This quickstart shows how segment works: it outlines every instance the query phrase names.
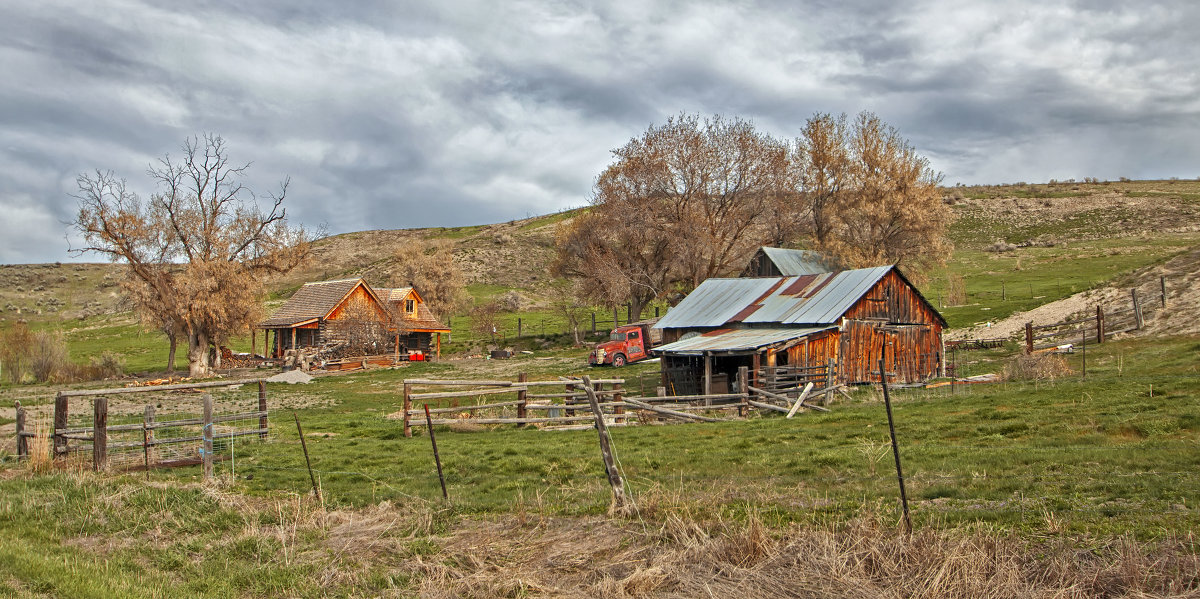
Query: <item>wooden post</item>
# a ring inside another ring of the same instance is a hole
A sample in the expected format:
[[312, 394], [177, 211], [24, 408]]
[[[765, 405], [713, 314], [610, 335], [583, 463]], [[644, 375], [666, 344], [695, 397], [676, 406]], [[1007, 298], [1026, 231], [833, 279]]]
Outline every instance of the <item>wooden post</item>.
[[[518, 403], [517, 408], [517, 416], [519, 419], [523, 419], [527, 417], [527, 388], [523, 388], [517, 392], [517, 399]], [[528, 380], [528, 374], [522, 371], [518, 376], [518, 383], [526, 383]]]
[[19, 401], [15, 401], [16, 419], [15, 425], [16, 429], [16, 436], [17, 454], [18, 460], [28, 459], [28, 440], [25, 435], [26, 421], [26, 411], [21, 405]]
[[107, 463], [107, 397], [100, 396], [94, 399], [93, 442], [93, 471], [100, 472], [106, 469]]
[[1131, 289], [1131, 294], [1135, 319], [1136, 324], [1136, 328], [1140, 330], [1144, 327], [1144, 323], [1143, 316], [1136, 288]]
[[213, 401], [210, 394], [203, 395], [203, 414], [202, 418], [203, 432], [202, 460], [203, 462], [203, 476], [205, 481], [211, 481], [213, 474]]
[[738, 390], [741, 395], [740, 402], [738, 409], [738, 416], [744, 418], [748, 413], [749, 403], [749, 368], [746, 366], [740, 366], [737, 374]]
[[309, 453], [307, 450], [306, 440], [297, 414], [293, 412], [296, 425], [306, 463], [307, 470], [310, 476], [310, 480], [314, 494], [318, 501], [323, 503], [319, 488], [315, 480], [315, 477], [311, 465]]
[[290, 349], [295, 350], [297, 349], [297, 330], [294, 326], [291, 330], [291, 345]]
[[655, 316], [656, 320], [660, 315], [658, 306], [655, 306], [654, 310], [655, 312]]
[[[712, 357], [709, 352], [705, 352], [704, 357], [704, 394], [707, 396], [712, 394]], [[711, 406], [711, 398], [705, 398], [705, 406]]]
[[611, 401], [617, 404], [614, 408], [614, 414], [618, 416], [613, 421], [617, 423], [625, 423], [626, 419], [620, 415], [625, 414], [624, 401], [623, 384], [618, 382], [613, 384], [614, 393]]
[[522, 318], [518, 316], [517, 337], [519, 339], [522, 335], [523, 325]]
[[428, 404], [424, 404], [428, 433], [431, 443], [437, 471], [442, 492], [444, 499], [448, 500], [448, 494], [440, 461], [440, 457], [436, 443], [435, 435], [432, 424], [431, 416]]
[[262, 413], [259, 418], [259, 427], [260, 431], [259, 436], [260, 439], [266, 439], [268, 430], [267, 399], [266, 384], [265, 380], [258, 380], [258, 410]]
[[584, 390], [586, 394], [595, 419], [595, 425], [598, 431], [600, 448], [607, 475], [608, 480], [612, 489], [614, 506], [618, 511], [625, 508], [626, 500], [623, 487], [623, 482], [617, 468], [611, 449], [611, 443], [607, 427], [589, 376], [585, 375], [582, 377]]
[[881, 354], [879, 362], [881, 377], [881, 384], [883, 391], [893, 452], [898, 479], [904, 519], [907, 531], [911, 534], [912, 526], [908, 508], [904, 478], [902, 473], [901, 462], [894, 426], [893, 416], [886, 378], [886, 372], [884, 364], [884, 355], [886, 344], [881, 349]]
[[1033, 328], [1032, 322], [1027, 322], [1025, 325], [1026, 347], [1025, 354], [1033, 354]]
[[251, 357], [255, 356], [256, 336], [256, 331], [253, 326], [250, 328], [251, 346]]
[[68, 441], [63, 435], [62, 431], [66, 430], [68, 418], [68, 399], [62, 392], [58, 392], [55, 399], [54, 420], [54, 430], [53, 453], [55, 458], [61, 457], [66, 455], [68, 451]]
[[595, 311], [591, 311], [591, 334], [593, 337], [597, 335], [596, 324], [596, 315]]
[[833, 388], [835, 384], [835, 361], [833, 358], [829, 358], [827, 364], [826, 378], [824, 394], [822, 401], [822, 405], [829, 405], [832, 401]]
[[1160, 275], [1161, 308], [1166, 308], [1166, 300], [1167, 296], [1165, 280], [1165, 275]]
[[[145, 405], [143, 426], [144, 432], [144, 457], [147, 470], [151, 461], [157, 463], [157, 454], [154, 443], [156, 437], [154, 425], [156, 420], [155, 406], [151, 404]], [[152, 452], [156, 455], [151, 456]]]
[[762, 386], [759, 381], [759, 372], [761, 368], [761, 354], [757, 352], [753, 354], [752, 361], [751, 386], [760, 387]]
[[397, 333], [394, 338], [394, 358], [393, 362], [396, 363], [400, 362], [399, 357], [400, 348], [399, 337], [399, 333]]
[[440, 355], [441, 337], [441, 333], [437, 333], [436, 340], [436, 359], [440, 361]]
[[1086, 349], [1087, 337], [1086, 333], [1082, 333], [1081, 348], [1082, 370], [1082, 378], [1086, 378]]
[[1105, 332], [1104, 316], [1102, 307], [1098, 305], [1096, 307], [1096, 323], [1097, 331], [1096, 342], [1099, 344], [1104, 342]]
[[403, 433], [406, 438], [412, 438], [411, 421], [411, 417], [409, 413], [411, 406], [411, 385], [407, 383], [404, 383], [403, 388], [403, 409], [404, 413], [403, 420]]

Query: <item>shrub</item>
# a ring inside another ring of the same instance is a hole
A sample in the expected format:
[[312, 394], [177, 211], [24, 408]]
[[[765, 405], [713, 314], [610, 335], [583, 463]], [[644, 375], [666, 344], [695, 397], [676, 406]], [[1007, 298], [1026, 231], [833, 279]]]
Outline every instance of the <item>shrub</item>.
[[3, 374], [10, 382], [19, 383], [29, 371], [29, 357], [34, 341], [34, 335], [23, 322], [17, 322], [0, 336], [0, 361], [3, 365]]
[[525, 297], [520, 293], [514, 290], [511, 290], [499, 296], [496, 300], [500, 307], [503, 311], [512, 312], [520, 311], [528, 303]]
[[1063, 355], [1048, 353], [1039, 353], [1037, 354], [1024, 354], [1016, 356], [1005, 366], [1003, 374], [1004, 379], [1012, 381], [1031, 380], [1037, 381], [1050, 380], [1071, 374], [1073, 372]]
[[91, 377], [96, 379], [117, 378], [122, 376], [124, 364], [121, 356], [109, 350], [105, 350], [100, 356], [95, 356], [90, 359], [90, 373]]
[[966, 303], [966, 299], [965, 280], [963, 276], [958, 274], [948, 274], [947, 279], [947, 289], [946, 293], [945, 304], [950, 306], [962, 305]]
[[61, 332], [37, 331], [33, 337], [33, 343], [29, 357], [29, 368], [36, 382], [50, 381], [66, 373], [69, 368], [69, 353], [65, 339]]
[[996, 240], [994, 243], [986, 247], [984, 251], [999, 253], [1013, 251], [1017, 249], [1016, 245], [1000, 240]]

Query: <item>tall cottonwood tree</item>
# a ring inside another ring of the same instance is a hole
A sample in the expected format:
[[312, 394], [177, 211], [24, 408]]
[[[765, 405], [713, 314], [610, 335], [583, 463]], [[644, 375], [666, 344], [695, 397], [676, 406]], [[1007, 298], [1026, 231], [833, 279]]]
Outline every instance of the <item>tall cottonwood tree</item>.
[[166, 155], [147, 171], [159, 189], [145, 203], [127, 187], [126, 181], [111, 172], [97, 171], [77, 177], [79, 213], [72, 227], [81, 233], [85, 244], [71, 250], [76, 255], [92, 251], [128, 265], [129, 276], [126, 287], [141, 313], [155, 316], [150, 320], [156, 329], [172, 322], [174, 330], [188, 341], [189, 375], [201, 376], [210, 372], [209, 351], [211, 344], [221, 344], [262, 317], [263, 276], [287, 272], [302, 263], [310, 253], [305, 230], [288, 226], [283, 205], [289, 183], [283, 179], [278, 191], [265, 195], [266, 210], [259, 208], [258, 197], [241, 182], [250, 164], [232, 164], [223, 138], [210, 134], [188, 139], [182, 146], [183, 156], [178, 163]]
[[764, 242], [783, 201], [794, 193], [787, 144], [755, 129], [747, 120], [717, 116], [703, 119], [696, 115], [683, 114], [669, 118], [663, 126], [654, 126], [613, 152], [616, 159], [597, 179], [591, 202], [594, 208], [559, 231], [558, 273], [586, 279], [582, 289], [593, 299], [612, 304], [629, 302], [636, 314], [650, 301], [674, 290], [688, 291], [705, 279], [739, 270], [756, 248]]
[[396, 286], [410, 286], [416, 289], [435, 316], [442, 319], [452, 316], [465, 308], [470, 300], [466, 288], [466, 279], [462, 270], [455, 261], [453, 256], [454, 244], [449, 240], [434, 240], [417, 247], [406, 247], [396, 253], [395, 258], [397, 266], [392, 276], [392, 284]]
[[951, 216], [938, 190], [942, 178], [898, 131], [870, 112], [862, 112], [849, 124], [845, 115], [818, 114], [809, 120], [796, 144], [796, 169], [801, 174], [798, 178], [799, 206], [810, 214], [811, 247], [836, 256], [846, 267], [861, 267], [893, 263], [906, 267], [906, 272], [919, 277], [930, 268], [943, 262], [951, 247], [944, 232]]

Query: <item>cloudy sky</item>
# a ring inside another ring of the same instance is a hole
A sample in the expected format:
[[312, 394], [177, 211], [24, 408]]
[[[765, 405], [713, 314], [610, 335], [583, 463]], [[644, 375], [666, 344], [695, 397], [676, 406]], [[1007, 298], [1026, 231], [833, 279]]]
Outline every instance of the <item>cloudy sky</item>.
[[611, 160], [610, 150], [680, 111], [741, 116], [778, 137], [793, 137], [813, 113], [873, 111], [902, 132], [951, 183], [1039, 182], [1053, 178], [1200, 177], [1200, 4], [1193, 2], [930, 1], [662, 2], [387, 2], [271, 1], [0, 0], [0, 264], [69, 260], [68, 251], [77, 175], [97, 169], [116, 171], [144, 196], [154, 191], [144, 172], [154, 159], [178, 151], [185, 137], [207, 131], [223, 136], [235, 161], [254, 161], [247, 184], [264, 192], [290, 175], [289, 214], [294, 222], [334, 233], [366, 229], [481, 224], [552, 212], [585, 204], [594, 178]]

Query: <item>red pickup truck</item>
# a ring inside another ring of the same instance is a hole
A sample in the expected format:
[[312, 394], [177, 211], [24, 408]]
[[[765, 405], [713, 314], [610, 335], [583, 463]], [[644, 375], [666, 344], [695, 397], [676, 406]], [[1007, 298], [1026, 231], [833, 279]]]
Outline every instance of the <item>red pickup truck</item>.
[[649, 350], [654, 346], [651, 323], [636, 323], [618, 327], [612, 331], [608, 341], [597, 344], [589, 357], [589, 365], [602, 365], [607, 364], [618, 367], [630, 362], [638, 361], [650, 357]]

